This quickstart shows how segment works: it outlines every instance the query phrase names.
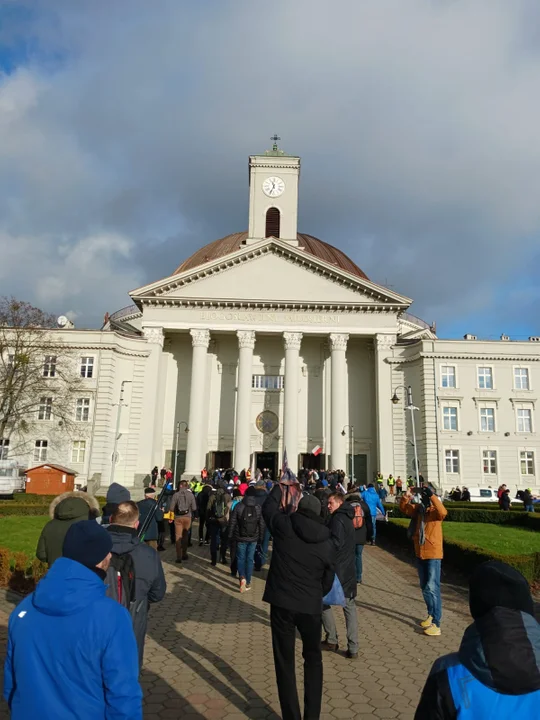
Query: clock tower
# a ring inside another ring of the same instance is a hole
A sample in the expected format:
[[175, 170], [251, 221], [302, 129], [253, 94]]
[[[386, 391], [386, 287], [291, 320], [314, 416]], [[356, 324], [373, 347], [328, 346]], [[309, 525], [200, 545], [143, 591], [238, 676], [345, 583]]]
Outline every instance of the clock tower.
[[249, 213], [249, 232], [247, 244], [257, 242], [264, 238], [275, 237], [297, 245], [298, 186], [300, 170], [300, 158], [289, 155], [279, 148], [276, 142], [280, 139], [276, 135], [272, 138], [273, 148], [260, 155], [249, 156], [249, 178], [250, 190]]

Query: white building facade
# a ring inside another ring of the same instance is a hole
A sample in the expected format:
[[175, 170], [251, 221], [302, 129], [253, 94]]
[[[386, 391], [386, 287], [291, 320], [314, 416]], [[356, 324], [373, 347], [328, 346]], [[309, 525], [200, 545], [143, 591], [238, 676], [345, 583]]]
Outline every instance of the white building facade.
[[[290, 466], [351, 470], [353, 457], [355, 478], [370, 482], [377, 471], [403, 477], [414, 473], [414, 448], [403, 386], [411, 386], [414, 398], [419, 466], [424, 477], [445, 490], [455, 485], [529, 487], [537, 491], [539, 452], [537, 392], [540, 388], [540, 345], [534, 342], [459, 340], [438, 340], [432, 327], [407, 313], [412, 300], [375, 284], [341, 251], [296, 229], [300, 159], [275, 148], [265, 154], [250, 157], [250, 203], [248, 231], [231, 235], [204, 246], [168, 277], [131, 292], [133, 305], [112, 315], [101, 330], [58, 329], [59, 336], [78, 355], [86, 390], [76, 401], [81, 433], [62, 442], [49, 442], [46, 422], [41, 436], [31, 440], [31, 451], [17, 460], [29, 466], [42, 459], [61, 462], [77, 471], [79, 484], [104, 489], [112, 480], [140, 488], [154, 465], [173, 467], [177, 478], [198, 476], [203, 466], [247, 468], [254, 463], [278, 473], [285, 448]], [[317, 457], [311, 451], [318, 446], [323, 450]], [[5, 442], [0, 453], [10, 455]], [[401, 402], [391, 403], [395, 391]]]

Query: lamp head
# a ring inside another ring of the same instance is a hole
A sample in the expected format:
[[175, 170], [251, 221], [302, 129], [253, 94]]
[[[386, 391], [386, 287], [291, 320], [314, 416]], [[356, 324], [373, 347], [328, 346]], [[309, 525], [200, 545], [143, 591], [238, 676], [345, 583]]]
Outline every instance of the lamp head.
[[346, 435], [346, 433], [344, 429], [341, 431], [341, 435], [344, 436]]
[[399, 397], [398, 397], [396, 392], [394, 392], [392, 399], [391, 397], [391, 402], [395, 405], [399, 403], [400, 401]]

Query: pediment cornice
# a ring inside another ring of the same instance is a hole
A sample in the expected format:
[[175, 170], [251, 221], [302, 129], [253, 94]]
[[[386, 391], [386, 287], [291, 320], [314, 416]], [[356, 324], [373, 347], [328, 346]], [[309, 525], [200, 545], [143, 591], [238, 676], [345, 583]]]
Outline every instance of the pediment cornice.
[[403, 307], [397, 304], [369, 302], [365, 303], [327, 303], [287, 301], [247, 300], [239, 300], [208, 298], [182, 298], [162, 296], [142, 296], [137, 299], [143, 306], [163, 308], [178, 306], [189, 308], [202, 308], [214, 310], [222, 309], [290, 311], [294, 310], [317, 313], [338, 312], [346, 314], [361, 313], [398, 313]]

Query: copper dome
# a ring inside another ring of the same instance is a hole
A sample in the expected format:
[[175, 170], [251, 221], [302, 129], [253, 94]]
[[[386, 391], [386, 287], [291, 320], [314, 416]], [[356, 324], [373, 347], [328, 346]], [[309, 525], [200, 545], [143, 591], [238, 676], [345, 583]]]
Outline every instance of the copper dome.
[[[191, 270], [208, 262], [224, 257], [241, 249], [249, 234], [245, 231], [228, 235], [204, 246], [198, 250], [180, 265], [172, 274], [178, 274]], [[364, 279], [368, 279], [365, 273], [346, 255], [340, 250], [327, 243], [309, 235], [299, 233], [297, 236], [301, 249], [314, 256], [345, 271]]]

